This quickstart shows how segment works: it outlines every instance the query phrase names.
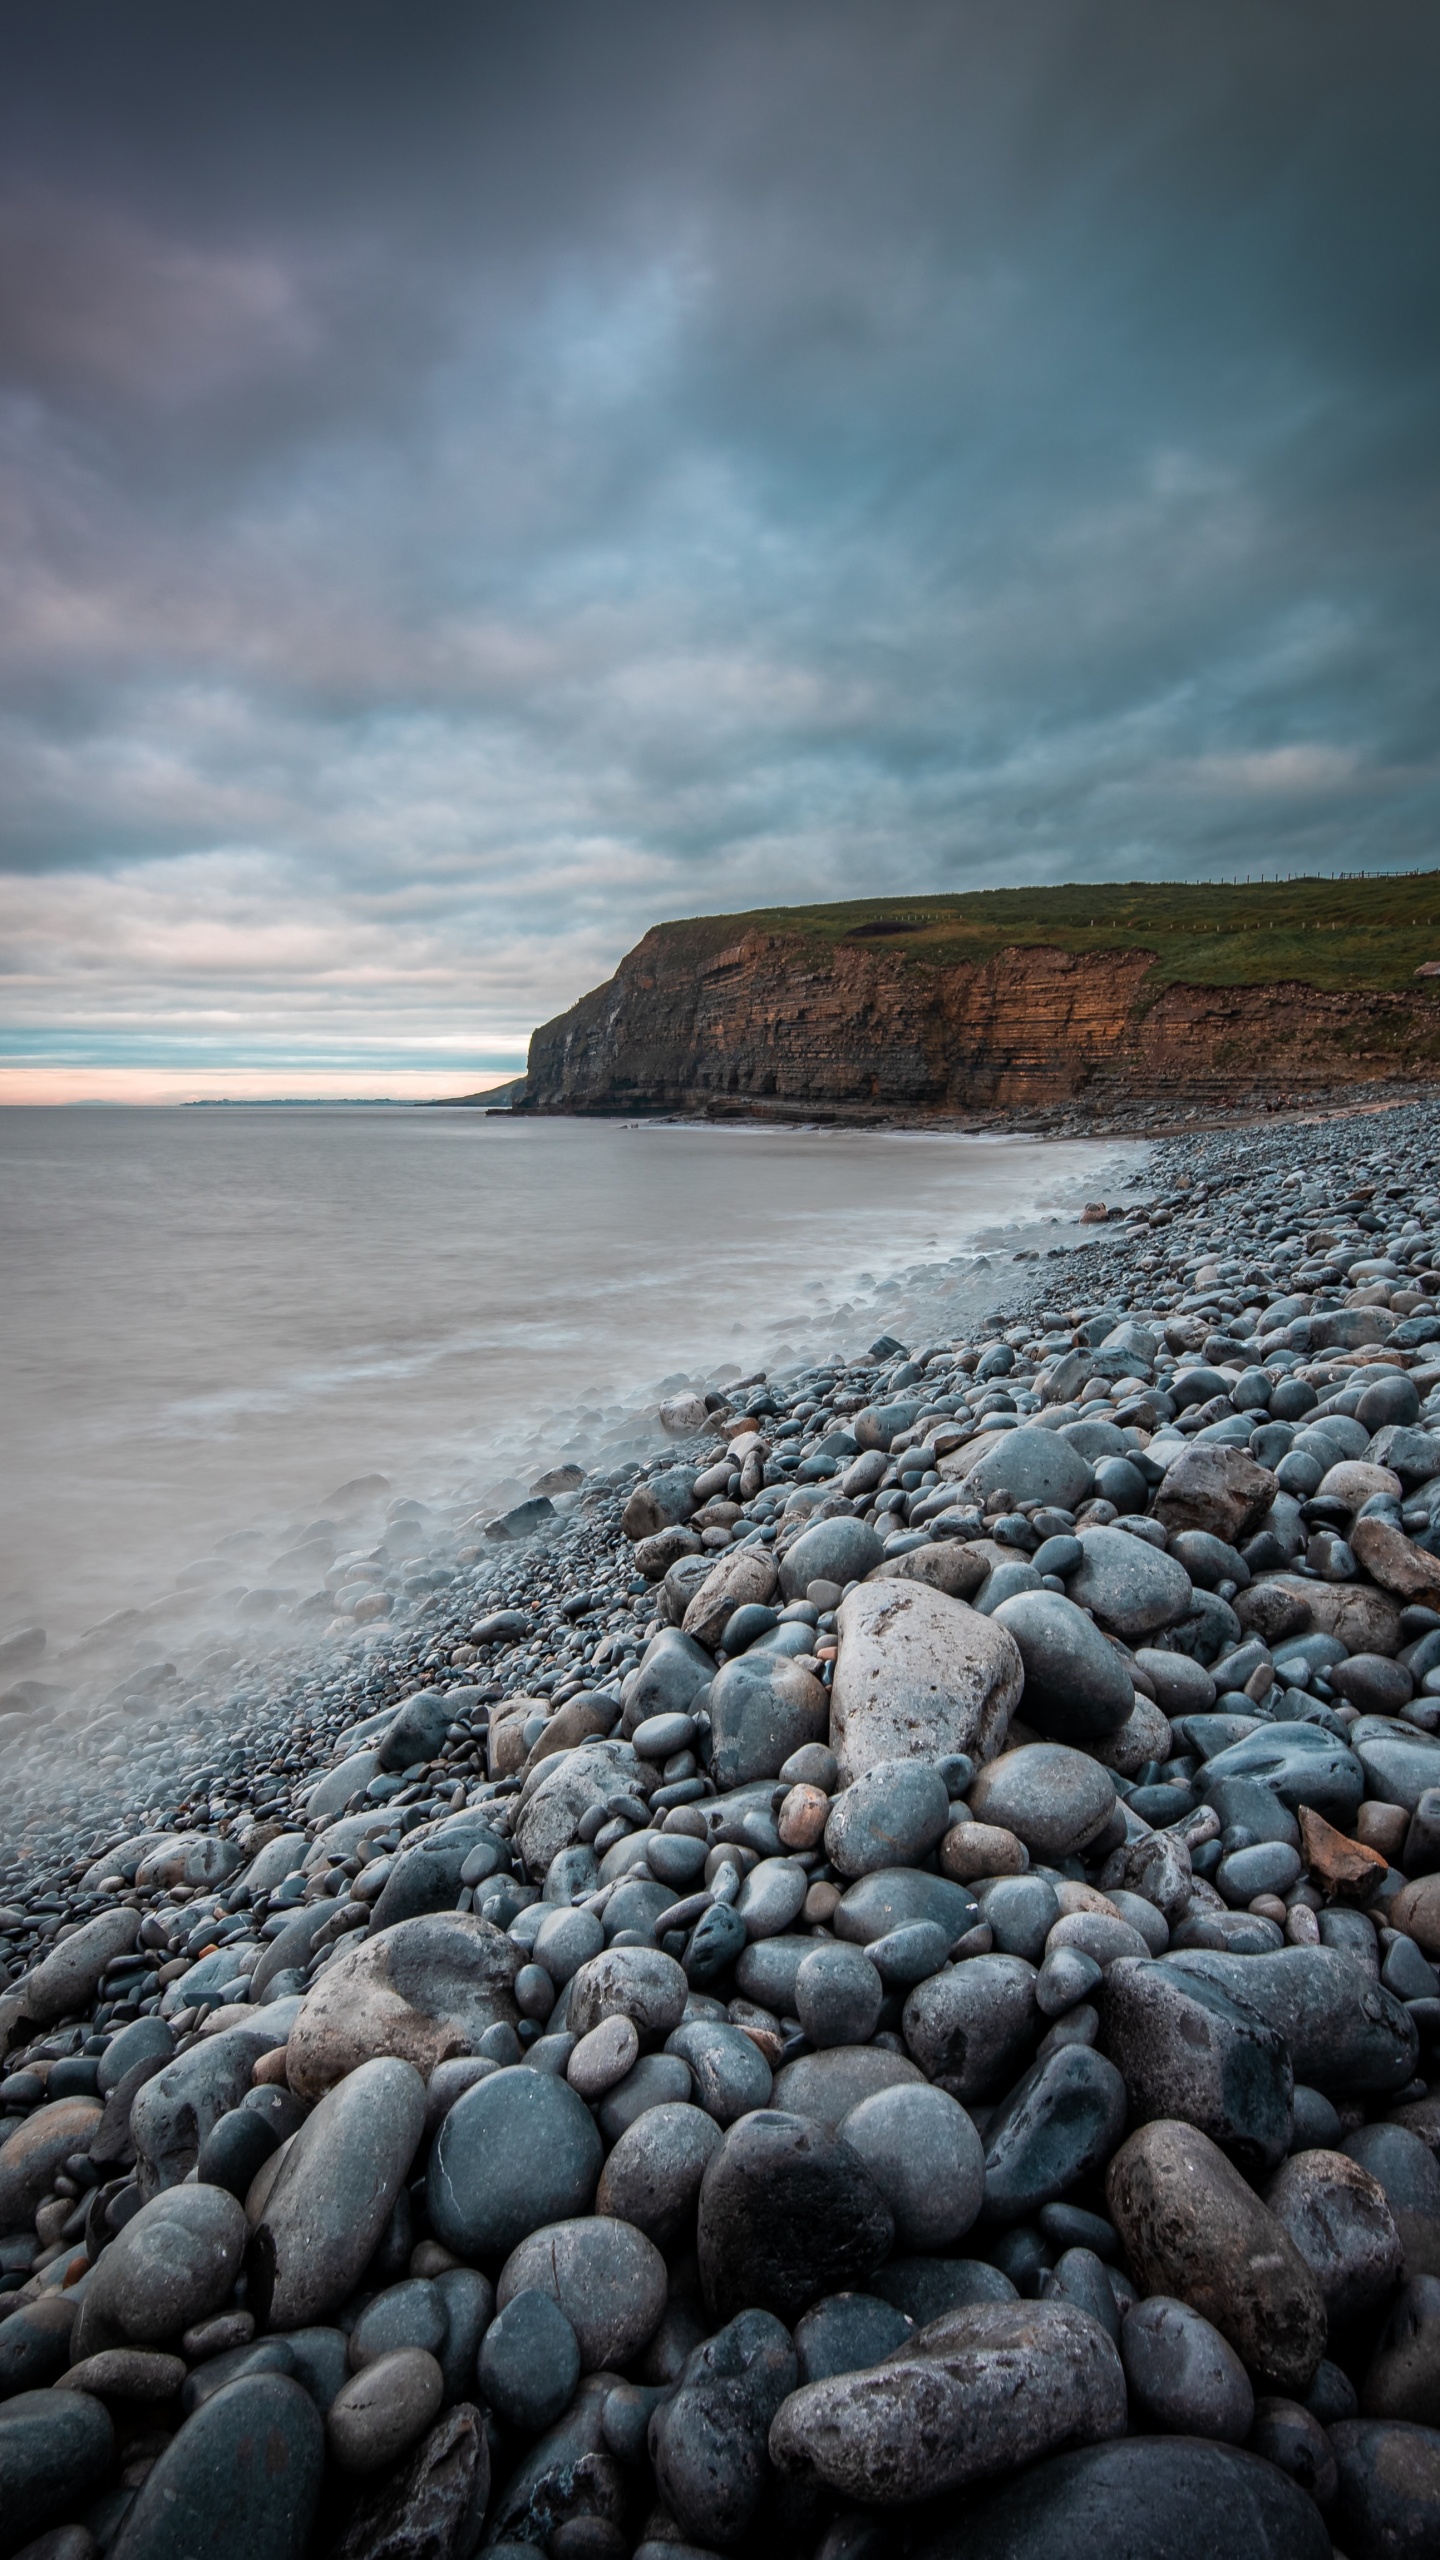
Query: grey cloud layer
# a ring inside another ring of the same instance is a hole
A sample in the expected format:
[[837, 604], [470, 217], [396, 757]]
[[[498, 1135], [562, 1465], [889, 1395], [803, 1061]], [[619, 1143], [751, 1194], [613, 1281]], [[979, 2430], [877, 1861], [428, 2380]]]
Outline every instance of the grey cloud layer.
[[322, 1038], [508, 1042], [596, 977], [657, 914], [907, 885], [1429, 862], [1436, 823], [1437, 30], [1434, 15], [1399, 7], [991, 7], [258, 11], [68, 8], [0, 9], [0, 974], [7, 1019], [143, 1043], [161, 1025]]

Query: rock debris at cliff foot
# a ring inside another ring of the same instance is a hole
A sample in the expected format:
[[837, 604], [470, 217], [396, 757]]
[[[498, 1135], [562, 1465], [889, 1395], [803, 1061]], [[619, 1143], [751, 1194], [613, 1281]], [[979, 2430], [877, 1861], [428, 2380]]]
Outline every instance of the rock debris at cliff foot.
[[672, 1394], [665, 1449], [502, 1513], [452, 1578], [251, 1703], [214, 1766], [158, 1763], [143, 1825], [37, 1813], [0, 1876], [0, 2551], [5, 2559], [468, 2560], [691, 2560], [729, 2552], [811, 2560], [1214, 2560], [1425, 2560], [1440, 2547], [1440, 1112], [1415, 1110], [1157, 1150], [1131, 1209], [968, 1339], [906, 1343]]

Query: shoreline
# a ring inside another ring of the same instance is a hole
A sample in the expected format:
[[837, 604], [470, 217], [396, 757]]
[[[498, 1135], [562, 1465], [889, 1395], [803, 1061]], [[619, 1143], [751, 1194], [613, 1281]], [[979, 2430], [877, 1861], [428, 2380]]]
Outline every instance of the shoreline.
[[1396, 1085], [1352, 1084], [1278, 1099], [1257, 1094], [1229, 1099], [1208, 1096], [1185, 1105], [1122, 1100], [1110, 1105], [1084, 1101], [970, 1111], [917, 1111], [819, 1100], [808, 1106], [710, 1098], [694, 1107], [638, 1101], [581, 1108], [557, 1104], [495, 1104], [487, 1093], [431, 1100], [415, 1108], [477, 1110], [487, 1117], [517, 1121], [563, 1119], [655, 1126], [857, 1130], [976, 1137], [1034, 1136], [1107, 1142], [1114, 1139], [1164, 1140], [1247, 1129], [1320, 1125], [1338, 1119], [1424, 1106], [1436, 1097], [1432, 1082], [1416, 1080]]
[[[387, 2492], [418, 2514], [444, 2447], [501, 2543], [574, 2519], [613, 2560], [704, 2540], [716, 2497], [738, 2502], [736, 2535], [817, 2550], [873, 2512], [923, 2536], [946, 2524], [936, 2490], [983, 2496], [998, 2533], [1051, 2462], [1078, 2462], [1127, 2520], [1155, 2516], [1177, 2440], [1208, 2439], [1202, 2500], [1218, 2534], [1242, 2490], [1273, 2515], [1277, 2551], [1321, 2549], [1317, 2494], [1363, 2522], [1390, 2496], [1421, 2531], [1440, 2488], [1394, 2464], [1418, 2426], [1394, 2357], [1440, 2217], [1440, 1643], [1440, 1370], [1440, 1108], [1399, 1109], [1361, 1154], [1326, 1123], [1185, 1135], [1130, 1178], [1144, 1199], [1039, 1270], [1017, 1256], [981, 1319], [943, 1340], [886, 1339], [674, 1394], [665, 1448], [617, 1464], [532, 1537], [522, 1515], [460, 1593], [275, 1687], [188, 1794], [145, 1807], [152, 1823], [44, 1848], [0, 1871], [14, 1980], [0, 1998], [16, 2145], [54, 2104], [81, 2108], [103, 2183], [47, 2157], [29, 2254], [0, 2232], [0, 2324], [73, 2298], [81, 2353], [132, 2354], [123, 2230], [171, 2197], [223, 2194], [254, 2209], [212, 2316], [284, 2341], [271, 2290], [307, 2267], [309, 2338], [353, 2339], [410, 2305], [438, 2323], [420, 2365], [329, 2388], [306, 2362], [278, 2367], [322, 2413], [330, 2467], [311, 2551]], [[591, 2365], [577, 2396], [543, 2417], [489, 2331], [500, 2297], [540, 2284]], [[154, 2418], [135, 2505], [193, 2476], [210, 2343], [166, 2342], [191, 2403]], [[749, 2355], [761, 2321], [776, 2380], [749, 2416], [727, 2418], [703, 2486], [685, 2449], [715, 2419], [708, 2355]], [[225, 2161], [268, 2108], [324, 2171], [300, 2239], [298, 2171], [267, 2194]], [[951, 2351], [965, 2354], [970, 2425], [925, 2452], [924, 2396]], [[355, 2140], [390, 2196], [379, 2240], [348, 2226]], [[119, 2110], [87, 2099], [122, 2035], [152, 2059]], [[114, 2532], [104, 2463], [43, 2515]], [[868, 2414], [876, 2355], [909, 2411], [878, 2469]], [[503, 2242], [477, 2162], [501, 2158], [523, 2205]], [[424, 2081], [413, 2122], [386, 2113], [375, 2071]], [[1175, 2177], [1194, 2202], [1193, 2236], [1161, 2214]], [[1177, 2369], [1160, 2328], [1175, 2315], [1192, 2361]], [[343, 2093], [375, 2090], [350, 2135]]]

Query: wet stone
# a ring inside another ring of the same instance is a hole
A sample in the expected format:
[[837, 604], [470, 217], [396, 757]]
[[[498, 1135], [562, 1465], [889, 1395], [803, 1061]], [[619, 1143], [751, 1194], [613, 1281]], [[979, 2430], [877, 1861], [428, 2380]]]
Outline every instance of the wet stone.
[[885, 1992], [878, 1971], [859, 1948], [837, 1944], [818, 1947], [804, 1958], [797, 1970], [795, 1992], [796, 2014], [812, 2044], [818, 2047], [867, 2043], [877, 2024]]
[[970, 2228], [980, 2210], [984, 2186], [984, 2159], [980, 2140], [968, 2112], [939, 2087], [901, 2085], [865, 2098], [840, 2121], [840, 2136], [863, 2161], [892, 2214], [897, 2249], [922, 2253], [951, 2246]]
[[667, 2041], [667, 2053], [680, 2056], [692, 2076], [695, 2102], [721, 2126], [727, 2126], [742, 2115], [770, 2104], [773, 2073], [755, 2043], [739, 2029], [720, 2021], [708, 2020], [680, 2026]]
[[1072, 1854], [1103, 1831], [1114, 1810], [1115, 1788], [1108, 1772], [1082, 1752], [1060, 1743], [1046, 1742], [1008, 1751], [980, 1772], [969, 1794], [977, 1818], [1004, 1828], [1022, 1840], [1032, 1855], [1052, 1862]]
[[771, 2425], [797, 2378], [796, 2351], [782, 2322], [761, 2308], [741, 2311], [690, 2355], [675, 2395], [657, 2409], [650, 2423], [649, 2446], [658, 2488], [668, 2512], [700, 2548], [739, 2545], [754, 2517], [767, 2480], [767, 2446]]
[[0, 2404], [0, 2530], [9, 2550], [71, 2519], [102, 2484], [110, 2468], [115, 2439], [110, 2417], [100, 2402], [84, 2394], [23, 2389]]
[[1243, 2449], [1220, 2443], [1168, 2436], [1131, 2438], [1062, 2454], [1000, 2484], [968, 2506], [963, 2526], [949, 2527], [920, 2547], [919, 2560], [1063, 2560], [1079, 2552], [1105, 2554], [1105, 2560], [1213, 2560], [1217, 2552], [1245, 2553], [1247, 2560], [1331, 2560], [1330, 2534], [1313, 2501], [1273, 2466]]
[[[1026, 1675], [1021, 1711], [1030, 1727], [1050, 1739], [1074, 1745], [1100, 1739], [1122, 1726], [1131, 1714], [1135, 1692], [1123, 1662], [1092, 1620], [1069, 1597], [1045, 1590], [1022, 1593], [1000, 1604], [995, 1614], [1018, 1644]], [[1077, 1566], [1084, 1560], [1080, 1542], [1074, 1540]]]
[[764, 2308], [789, 2321], [820, 2295], [862, 2283], [890, 2252], [894, 2229], [892, 2214], [862, 2161], [850, 2148], [814, 2120], [766, 2109], [739, 2120], [706, 2170], [700, 2196], [698, 2242], [702, 2287], [713, 2315], [723, 2320], [746, 2308]]
[[722, 2143], [722, 2130], [710, 2115], [690, 2104], [666, 2103], [648, 2110], [617, 2138], [603, 2168], [596, 2199], [597, 2210], [632, 2224], [658, 2245], [665, 2246], [693, 2219], [705, 2170]]
[[548, 2294], [564, 2313], [578, 2341], [584, 2370], [624, 2367], [640, 2352], [663, 2316], [666, 2300], [666, 2270], [658, 2249], [638, 2228], [621, 2219], [599, 2215], [546, 2226], [523, 2241], [507, 2260], [497, 2285], [496, 2302], [501, 2313], [515, 2294], [533, 2290]]
[[1024, 2219], [1109, 2159], [1124, 2129], [1126, 2113], [1125, 2085], [1116, 2067], [1087, 2046], [1062, 2046], [1025, 2074], [989, 2124], [986, 2131], [984, 2204], [987, 2220], [1001, 2224]]
[[363, 2475], [378, 2472], [412, 2448], [438, 2415], [443, 2397], [443, 2377], [436, 2357], [417, 2347], [402, 2347], [382, 2355], [353, 2376], [336, 2395], [325, 2418], [325, 2432], [332, 2457], [342, 2470]]
[[531, 2435], [555, 2423], [569, 2404], [580, 2378], [581, 2352], [574, 2330], [550, 2292], [517, 2290], [487, 2328], [479, 2355], [479, 2382], [486, 2399], [508, 2423]]
[[902, 2345], [914, 2334], [915, 2323], [910, 2317], [879, 2297], [855, 2292], [831, 2296], [804, 2314], [796, 2326], [794, 2342], [800, 2385], [873, 2366]]
[[442, 2242], [467, 2259], [502, 2260], [532, 2231], [588, 2209], [603, 2158], [600, 2138], [584, 2101], [561, 2079], [520, 2066], [504, 2069], [464, 2094], [446, 2116], [433, 2145], [427, 2175], [427, 2202], [432, 2229]]
[[399, 2196], [424, 2129], [425, 2095], [419, 2072], [407, 2061], [387, 2056], [363, 2063], [326, 2095], [289, 2146], [255, 2227], [252, 2246], [252, 2297], [257, 2310], [278, 2328], [309, 2326], [340, 2305], [368, 2264]]
[[1131, 2401], [1154, 2426], [1170, 2434], [1197, 2436], [1243, 2445], [1254, 2419], [1254, 2394], [1243, 2363], [1217, 2328], [1184, 2302], [1157, 2293], [1129, 2310], [1121, 2326], [1120, 2344]]
[[318, 2507], [324, 2464], [324, 2423], [299, 2382], [278, 2374], [242, 2377], [211, 2397], [183, 2425], [144, 2480], [110, 2551], [121, 2560], [178, 2560], [197, 2550], [220, 2555], [222, 2560], [301, 2560]]
[[826, 1855], [840, 1875], [850, 1878], [916, 1862], [938, 1843], [949, 1825], [949, 1792], [939, 1771], [922, 1761], [894, 1760], [876, 1762], [835, 1800], [824, 1833]]

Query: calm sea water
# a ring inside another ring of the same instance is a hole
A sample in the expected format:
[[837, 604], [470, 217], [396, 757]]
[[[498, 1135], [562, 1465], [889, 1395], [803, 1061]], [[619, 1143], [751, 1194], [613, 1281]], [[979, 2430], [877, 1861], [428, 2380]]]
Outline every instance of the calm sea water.
[[143, 1602], [217, 1542], [245, 1534], [277, 1546], [345, 1479], [376, 1470], [421, 1499], [512, 1497], [542, 1464], [570, 1454], [591, 1462], [618, 1443], [664, 1378], [770, 1363], [823, 1345], [858, 1351], [880, 1327], [939, 1339], [968, 1306], [1019, 1281], [1008, 1257], [1023, 1242], [1054, 1244], [1046, 1219], [1065, 1214], [1141, 1159], [1137, 1148], [920, 1136], [520, 1120], [414, 1109], [228, 1108], [203, 1110], [7, 1110], [0, 1119], [0, 1631], [38, 1619], [60, 1644], [114, 1609]]

